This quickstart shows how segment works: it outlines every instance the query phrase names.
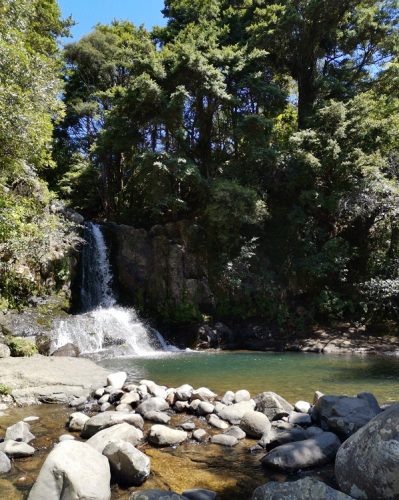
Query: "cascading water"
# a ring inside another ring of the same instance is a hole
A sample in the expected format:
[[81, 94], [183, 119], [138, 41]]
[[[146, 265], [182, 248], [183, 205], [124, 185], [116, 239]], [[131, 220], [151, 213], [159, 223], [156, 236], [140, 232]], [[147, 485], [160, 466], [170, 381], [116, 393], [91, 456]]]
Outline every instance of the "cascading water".
[[81, 256], [81, 262], [80, 305], [81, 313], [64, 320], [58, 321], [54, 328], [52, 351], [70, 342], [76, 345], [82, 354], [103, 354], [110, 357], [135, 355], [144, 356], [153, 355], [159, 351], [174, 350], [172, 346], [168, 345], [159, 332], [151, 333], [139, 319], [134, 309], [117, 306], [117, 301], [112, 289], [113, 277], [106, 244], [101, 228], [95, 224], [90, 222], [85, 224], [84, 239], [86, 243], [83, 248]]

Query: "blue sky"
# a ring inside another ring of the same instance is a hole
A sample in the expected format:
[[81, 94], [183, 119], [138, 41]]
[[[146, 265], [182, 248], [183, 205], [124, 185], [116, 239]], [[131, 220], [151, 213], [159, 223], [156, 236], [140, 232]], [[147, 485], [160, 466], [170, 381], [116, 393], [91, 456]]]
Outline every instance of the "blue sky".
[[[62, 13], [63, 17], [67, 17], [71, 14], [77, 25], [72, 28], [73, 40], [75, 41], [91, 31], [94, 26], [98, 23], [109, 23], [114, 19], [127, 19], [138, 25], [144, 24], [147, 28], [151, 28], [155, 25], [164, 25], [165, 21], [161, 13], [164, 4], [164, 0], [58, 0]], [[64, 41], [72, 41], [70, 38]]]

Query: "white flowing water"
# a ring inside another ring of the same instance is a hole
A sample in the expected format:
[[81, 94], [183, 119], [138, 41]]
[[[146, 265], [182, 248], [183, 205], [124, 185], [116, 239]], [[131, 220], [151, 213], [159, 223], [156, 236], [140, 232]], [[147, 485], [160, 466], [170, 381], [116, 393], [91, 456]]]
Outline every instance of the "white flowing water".
[[52, 347], [53, 351], [69, 343], [76, 345], [82, 354], [102, 354], [107, 357], [124, 356], [153, 356], [163, 352], [177, 350], [166, 342], [160, 333], [147, 327], [141, 322], [133, 308], [124, 308], [117, 305], [117, 301], [112, 287], [113, 281], [113, 276], [106, 244], [101, 228], [97, 225], [92, 223], [86, 223], [84, 234], [85, 243], [81, 257], [82, 264], [80, 290], [80, 306], [82, 313], [56, 322], [53, 329], [53, 338]]

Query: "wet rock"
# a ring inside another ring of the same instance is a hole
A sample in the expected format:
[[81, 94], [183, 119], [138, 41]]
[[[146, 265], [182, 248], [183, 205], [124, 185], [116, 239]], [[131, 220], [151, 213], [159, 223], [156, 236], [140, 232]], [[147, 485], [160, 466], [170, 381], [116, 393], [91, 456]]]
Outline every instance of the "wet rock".
[[259, 394], [254, 398], [256, 405], [256, 411], [262, 412], [267, 416], [270, 421], [279, 419], [285, 416], [288, 416], [290, 412], [294, 409], [292, 405], [283, 398], [277, 394], [273, 392], [264, 392]]
[[49, 454], [29, 495], [28, 500], [57, 500], [62, 498], [69, 499], [86, 499], [107, 500], [111, 499], [110, 482], [110, 468], [106, 458], [86, 443], [75, 441], [64, 441], [56, 446]]
[[316, 422], [325, 430], [330, 430], [345, 439], [354, 433], [366, 424], [381, 411], [376, 400], [371, 394], [363, 393], [356, 397], [338, 396], [323, 396], [319, 398], [312, 411], [312, 419]]
[[215, 409], [214, 405], [206, 401], [201, 401], [199, 405], [198, 406], [197, 411], [200, 416], [204, 416], [213, 413], [214, 409]]
[[116, 441], [107, 445], [103, 451], [103, 455], [108, 458], [111, 468], [112, 477], [120, 484], [127, 486], [138, 486], [144, 483], [150, 474], [150, 459], [143, 453], [134, 447], [132, 444], [125, 441]]
[[191, 422], [185, 422], [180, 425], [180, 429], [181, 428], [187, 432], [195, 431], [196, 427], [195, 423]]
[[234, 403], [235, 397], [235, 393], [231, 391], [227, 391], [224, 395], [221, 401], [224, 405], [230, 405]]
[[231, 435], [223, 434], [218, 434], [211, 437], [211, 443], [225, 446], [230, 447], [236, 446], [238, 443], [238, 439]]
[[156, 489], [152, 489], [150, 490], [145, 490], [133, 492], [129, 497], [129, 500], [184, 500], [184, 497], [176, 493], [171, 491], [167, 491]]
[[243, 401], [248, 401], [252, 398], [251, 397], [250, 393], [246, 390], [240, 390], [235, 393], [234, 400], [235, 403], [239, 403]]
[[165, 413], [161, 412], [154, 411], [150, 411], [146, 413], [145, 412], [144, 419], [146, 420], [162, 424], [168, 424], [171, 419], [171, 417]]
[[309, 413], [309, 412], [311, 408], [311, 404], [305, 401], [299, 400], [301, 401], [297, 401], [294, 406], [295, 411], [306, 414]]
[[192, 394], [194, 390], [193, 387], [187, 384], [184, 384], [176, 389], [175, 395], [177, 400], [180, 401], [188, 401], [191, 397]]
[[69, 406], [70, 407], [74, 408], [85, 407], [83, 406], [87, 403], [87, 399], [85, 396], [81, 396], [83, 397], [74, 398], [70, 401]]
[[142, 442], [144, 436], [141, 430], [127, 423], [122, 423], [102, 430], [98, 432], [87, 441], [87, 443], [101, 453], [105, 447], [111, 442], [119, 440], [127, 441], [128, 442], [135, 446]]
[[126, 381], [127, 377], [127, 376], [126, 372], [120, 371], [122, 372], [117, 372], [109, 374], [107, 378], [107, 384], [115, 389], [122, 389]]
[[231, 426], [229, 429], [224, 432], [224, 434], [232, 436], [239, 440], [244, 439], [246, 436], [246, 434], [240, 427], [236, 426]]
[[303, 441], [299, 441], [282, 445], [275, 448], [262, 458], [262, 464], [285, 472], [294, 472], [300, 469], [319, 466], [327, 464], [333, 461], [340, 445], [340, 441], [336, 435], [326, 431], [325, 433]]
[[234, 425], [239, 425], [244, 415], [249, 411], [253, 411], [255, 405], [253, 401], [242, 401], [244, 402], [234, 404], [223, 408], [218, 412], [218, 416], [224, 420], [228, 421]]
[[6, 473], [10, 471], [11, 469], [11, 463], [7, 455], [2, 451], [0, 451], [0, 474]]
[[220, 419], [217, 415], [213, 414], [210, 414], [207, 420], [209, 425], [211, 425], [211, 426], [222, 430], [224, 429], [228, 429], [229, 427], [229, 425], [224, 421]]
[[110, 411], [114, 409], [113, 405], [107, 402], [106, 402], [101, 405], [100, 410], [102, 412]]
[[21, 442], [28, 443], [35, 439], [35, 437], [30, 431], [30, 427], [28, 423], [21, 421], [7, 428], [5, 435], [5, 440], [12, 440]]
[[191, 400], [200, 399], [198, 400], [204, 401], [208, 401], [210, 402], [214, 400], [217, 396], [214, 392], [204, 386], [193, 391], [191, 396]]
[[26, 443], [22, 442], [19, 442], [11, 440], [6, 440], [0, 444], [0, 451], [4, 452], [8, 457], [15, 458], [20, 458], [32, 456], [35, 452], [34, 448]]
[[131, 425], [139, 429], [143, 429], [144, 425], [143, 419], [140, 415], [132, 413], [108, 412], [103, 412], [105, 413], [100, 413], [92, 417], [86, 421], [83, 430], [81, 434], [83, 438], [89, 438], [94, 435], [98, 432], [104, 429], [114, 426], [118, 424], [126, 423]]
[[332, 488], [322, 482], [307, 476], [306, 478], [291, 482], [269, 482], [255, 489], [251, 500], [278, 500], [280, 499], [295, 500], [350, 500], [351, 497]]
[[310, 426], [312, 422], [311, 418], [309, 414], [299, 413], [294, 411], [289, 414], [288, 419], [289, 423], [300, 426]]
[[71, 343], [69, 343], [62, 346], [53, 352], [51, 355], [57, 357], [57, 356], [62, 357], [79, 357], [80, 355], [80, 351], [78, 347]]
[[210, 437], [207, 432], [203, 429], [198, 429], [193, 432], [193, 437], [196, 441], [201, 442], [205, 442], [209, 440], [210, 438]]
[[[259, 443], [263, 448], [270, 447], [274, 447], [293, 442], [307, 440], [314, 435], [309, 435], [306, 430], [298, 428], [287, 430], [274, 429], [269, 433], [262, 437]], [[323, 433], [323, 431], [320, 432]]]
[[373, 500], [393, 500], [399, 498], [399, 405], [397, 404], [378, 415], [345, 441], [339, 450], [336, 458], [335, 469], [336, 478], [340, 489], [355, 498]]
[[181, 430], [173, 429], [169, 427], [162, 425], [157, 424], [151, 427], [148, 439], [150, 443], [160, 446], [172, 446], [177, 445], [188, 439], [188, 435], [187, 432]]
[[113, 389], [109, 394], [108, 402], [112, 404], [119, 404], [119, 402], [124, 393], [122, 390], [118, 389]]
[[245, 413], [240, 423], [240, 428], [250, 437], [256, 438], [260, 438], [271, 431], [271, 425], [269, 420], [266, 415], [260, 412], [250, 411]]
[[144, 401], [136, 408], [136, 412], [142, 415], [144, 415], [149, 412], [152, 411], [160, 412], [161, 411], [165, 411], [169, 409], [169, 405], [168, 404], [164, 399], [157, 397], [152, 397]]
[[79, 412], [75, 412], [70, 415], [69, 418], [68, 428], [73, 431], [81, 431], [83, 430], [86, 423], [89, 419], [89, 418], [86, 414]]
[[182, 496], [187, 499], [192, 500], [214, 500], [217, 496], [216, 492], [210, 490], [204, 489], [190, 489], [192, 490], [187, 490], [182, 493]]
[[94, 393], [94, 397], [98, 399], [102, 397], [104, 395], [105, 391], [104, 387], [100, 387], [102, 388], [98, 388]]

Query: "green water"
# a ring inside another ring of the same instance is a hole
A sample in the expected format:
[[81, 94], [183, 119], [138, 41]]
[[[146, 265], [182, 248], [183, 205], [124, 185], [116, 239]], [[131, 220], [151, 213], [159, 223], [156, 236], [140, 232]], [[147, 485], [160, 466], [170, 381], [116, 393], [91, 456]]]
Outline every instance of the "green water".
[[381, 403], [390, 400], [399, 400], [399, 359], [395, 357], [328, 355], [321, 355], [297, 353], [225, 352], [218, 353], [200, 352], [166, 354], [155, 358], [125, 358], [102, 360], [101, 365], [113, 370], [124, 370], [128, 372], [130, 380], [150, 379], [171, 387], [187, 383], [195, 387], [206, 386], [220, 394], [227, 390], [247, 389], [253, 394], [264, 391], [274, 391], [293, 402], [299, 399], [312, 400], [315, 389], [327, 394], [352, 395], [366, 391], [374, 393]]

